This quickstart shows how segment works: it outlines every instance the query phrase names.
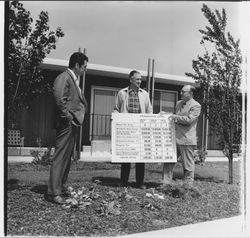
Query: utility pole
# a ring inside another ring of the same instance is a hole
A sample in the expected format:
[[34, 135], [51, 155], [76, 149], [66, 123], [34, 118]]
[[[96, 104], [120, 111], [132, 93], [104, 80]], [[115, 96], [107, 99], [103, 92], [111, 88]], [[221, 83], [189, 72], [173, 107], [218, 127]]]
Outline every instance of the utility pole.
[[[75, 148], [75, 160], [79, 160], [80, 159], [80, 155], [82, 150], [82, 125], [80, 125], [78, 130], [77, 133]], [[83, 74], [84, 75], [79, 78], [79, 86], [81, 90], [81, 93], [84, 93], [85, 87], [85, 79], [86, 73], [84, 70]], [[84, 53], [86, 55], [87, 50], [86, 49], [85, 47], [83, 51], [82, 51], [80, 47], [78, 51]]]
[[155, 82], [154, 73], [154, 64], [155, 60], [153, 58], [152, 63], [152, 73], [151, 82], [151, 86], [150, 97], [152, 106], [153, 108], [154, 98], [154, 86]]
[[149, 57], [148, 62], [148, 67], [147, 74], [146, 89], [149, 94], [150, 94], [150, 90], [151, 80], [150, 74], [151, 64], [151, 60]]
[[[148, 61], [148, 67], [147, 76], [146, 89], [149, 94], [150, 100], [153, 107], [154, 90], [154, 85], [155, 81], [154, 74], [154, 62], [155, 62], [153, 58], [151, 62], [151, 58], [149, 58]], [[152, 61], [152, 65], [151, 67], [151, 63]]]

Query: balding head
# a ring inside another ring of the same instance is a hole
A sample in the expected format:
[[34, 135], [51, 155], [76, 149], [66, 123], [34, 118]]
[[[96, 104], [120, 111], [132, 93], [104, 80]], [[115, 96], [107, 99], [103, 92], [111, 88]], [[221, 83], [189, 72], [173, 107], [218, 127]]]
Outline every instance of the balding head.
[[191, 85], [186, 85], [182, 88], [181, 93], [181, 99], [185, 101], [189, 101], [192, 97], [193, 99], [193, 94], [195, 90], [195, 87]]
[[138, 70], [134, 70], [130, 72], [129, 76], [130, 84], [130, 88], [135, 89], [136, 89], [136, 90], [140, 88], [141, 82], [141, 76], [140, 72], [136, 71]]

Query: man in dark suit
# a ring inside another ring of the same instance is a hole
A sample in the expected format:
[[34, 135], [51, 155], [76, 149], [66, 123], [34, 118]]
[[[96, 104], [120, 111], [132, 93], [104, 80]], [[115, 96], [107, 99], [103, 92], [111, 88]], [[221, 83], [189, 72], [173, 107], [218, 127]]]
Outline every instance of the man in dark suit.
[[69, 67], [57, 77], [54, 83], [53, 92], [56, 108], [55, 119], [56, 139], [55, 152], [52, 165], [50, 170], [50, 174], [47, 197], [49, 201], [59, 204], [63, 204], [65, 201], [63, 195], [68, 195], [68, 191], [66, 185], [68, 174], [70, 169], [71, 159], [73, 152], [75, 143], [77, 128], [79, 126], [83, 123], [85, 112], [87, 107], [87, 103], [85, 98], [79, 87], [79, 78], [86, 69], [88, 60], [87, 56], [80, 52], [76, 52], [71, 55], [69, 62]]
[[194, 158], [194, 150], [197, 144], [197, 136], [196, 131], [197, 123], [201, 110], [201, 105], [197, 101], [193, 99], [193, 94], [196, 88], [190, 85], [185, 85], [181, 91], [181, 100], [177, 102], [175, 110], [175, 114], [170, 116], [170, 119], [175, 122], [176, 135], [176, 139], [177, 145], [179, 149], [182, 163], [184, 172], [184, 179], [186, 184], [192, 185], [194, 180], [195, 163]]

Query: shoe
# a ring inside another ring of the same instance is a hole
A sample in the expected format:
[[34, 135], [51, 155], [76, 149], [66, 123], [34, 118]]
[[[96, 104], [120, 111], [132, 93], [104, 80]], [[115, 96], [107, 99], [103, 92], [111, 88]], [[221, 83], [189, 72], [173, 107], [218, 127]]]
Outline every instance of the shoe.
[[118, 187], [128, 187], [128, 183], [120, 183], [119, 182]]
[[61, 205], [61, 204], [65, 204], [65, 200], [59, 195], [55, 196], [49, 195], [47, 195], [47, 199], [51, 202]]
[[144, 190], [146, 189], [146, 186], [144, 185], [137, 185], [139, 186], [135, 186], [138, 188]]

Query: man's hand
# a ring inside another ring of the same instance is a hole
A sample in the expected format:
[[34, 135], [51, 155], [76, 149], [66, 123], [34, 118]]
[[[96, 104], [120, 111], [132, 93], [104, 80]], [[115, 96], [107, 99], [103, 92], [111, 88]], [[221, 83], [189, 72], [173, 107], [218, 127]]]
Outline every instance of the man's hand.
[[178, 116], [174, 114], [173, 114], [171, 115], [170, 115], [168, 119], [171, 121], [176, 122], [177, 122], [177, 120]]

